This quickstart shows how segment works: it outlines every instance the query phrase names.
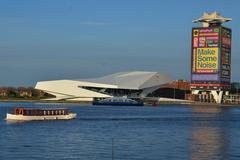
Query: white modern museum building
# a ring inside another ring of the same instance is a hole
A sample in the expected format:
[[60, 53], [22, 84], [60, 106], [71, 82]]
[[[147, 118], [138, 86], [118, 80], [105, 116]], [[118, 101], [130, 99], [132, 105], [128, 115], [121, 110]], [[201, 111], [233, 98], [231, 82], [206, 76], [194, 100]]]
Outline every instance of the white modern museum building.
[[121, 72], [101, 77], [97, 78], [88, 79], [66, 80], [61, 80], [41, 81], [37, 82], [35, 88], [55, 96], [55, 98], [51, 98], [47, 100], [59, 100], [80, 101], [92, 101], [96, 99], [100, 99], [112, 97], [118, 97], [139, 98], [143, 98], [149, 96], [147, 95], [158, 89], [166, 86], [167, 83], [171, 82], [171, 78], [167, 75], [156, 72], [135, 71], [133, 72]]

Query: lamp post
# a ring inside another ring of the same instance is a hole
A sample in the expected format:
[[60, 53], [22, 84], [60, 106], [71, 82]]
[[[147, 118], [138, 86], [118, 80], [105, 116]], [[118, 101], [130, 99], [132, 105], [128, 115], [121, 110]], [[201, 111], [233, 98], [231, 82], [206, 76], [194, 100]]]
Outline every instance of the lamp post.
[[175, 98], [175, 85], [174, 87], [174, 100]]
[[236, 98], [238, 103], [240, 102], [239, 100], [238, 91], [238, 83], [236, 87], [237, 89], [237, 94]]
[[238, 84], [237, 86], [237, 96], [238, 94]]

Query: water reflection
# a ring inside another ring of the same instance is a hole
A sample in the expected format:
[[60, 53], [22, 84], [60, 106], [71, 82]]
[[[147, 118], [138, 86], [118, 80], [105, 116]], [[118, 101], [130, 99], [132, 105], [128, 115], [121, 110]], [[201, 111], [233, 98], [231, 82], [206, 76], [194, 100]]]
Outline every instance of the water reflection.
[[201, 106], [197, 107], [181, 106], [140, 107], [132, 107], [122, 106], [116, 107], [104, 106], [100, 107], [65, 104], [54, 105], [29, 103], [24, 106], [29, 107], [67, 107], [71, 110], [79, 115], [77, 119], [70, 121], [52, 121], [21, 123], [18, 122], [10, 125], [4, 120], [6, 113], [11, 111], [12, 106], [18, 106], [14, 103], [0, 103], [0, 160], [31, 159], [41, 160], [47, 157], [52, 160], [79, 159], [95, 160], [96, 159], [107, 160], [111, 159], [111, 151], [112, 147], [111, 138], [114, 137], [115, 155], [115, 159], [148, 160], [168, 159], [175, 160], [183, 159], [202, 160], [240, 159], [240, 138], [240, 107], [231, 107], [225, 108], [212, 106], [208, 107]]
[[[225, 124], [225, 121], [220, 120], [220, 116], [223, 112], [227, 112], [227, 110], [223, 108], [219, 107], [193, 107], [193, 113], [197, 113], [199, 120], [193, 121], [192, 126], [192, 130], [191, 151], [191, 159], [194, 160], [207, 160], [212, 159], [210, 160], [217, 159], [228, 159], [229, 142], [229, 138], [227, 134], [227, 124]], [[200, 114], [201, 116], [198, 115]]]
[[227, 110], [229, 109], [227, 108], [226, 108], [218, 106], [193, 106], [192, 108], [192, 112], [199, 113], [203, 113], [207, 114], [212, 113], [217, 115], [222, 113], [226, 111]]

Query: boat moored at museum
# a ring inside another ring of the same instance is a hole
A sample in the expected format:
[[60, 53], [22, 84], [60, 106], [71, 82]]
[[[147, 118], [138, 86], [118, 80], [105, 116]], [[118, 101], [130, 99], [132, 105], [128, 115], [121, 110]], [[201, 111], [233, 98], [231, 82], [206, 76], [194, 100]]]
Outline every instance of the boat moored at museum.
[[102, 99], [104, 100], [95, 101], [94, 100], [93, 105], [105, 105], [120, 106], [143, 106], [144, 104], [143, 102], [134, 100], [132, 99], [120, 97], [111, 97], [113, 98]]
[[41, 120], [67, 120], [75, 118], [77, 114], [75, 113], [70, 113], [68, 109], [64, 108], [46, 109], [30, 108], [26, 108], [21, 107], [17, 108], [13, 108], [13, 109], [12, 113], [7, 113], [6, 116], [6, 120], [15, 120], [24, 121]]

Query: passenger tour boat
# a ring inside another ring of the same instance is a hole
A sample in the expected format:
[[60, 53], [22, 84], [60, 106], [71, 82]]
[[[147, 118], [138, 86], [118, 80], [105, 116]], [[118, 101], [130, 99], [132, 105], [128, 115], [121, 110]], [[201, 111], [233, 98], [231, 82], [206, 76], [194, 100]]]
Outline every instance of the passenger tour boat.
[[40, 120], [58, 120], [56, 119], [63, 120], [67, 120], [75, 118], [77, 114], [75, 113], [70, 113], [68, 109], [64, 108], [48, 109], [42, 109], [28, 108], [24, 108], [20, 107], [22, 108], [13, 108], [13, 112], [10, 114], [11, 113], [7, 113], [6, 118], [6, 120], [18, 120], [23, 121]]

